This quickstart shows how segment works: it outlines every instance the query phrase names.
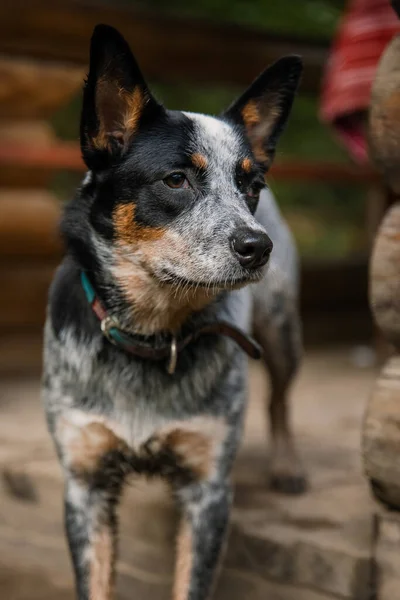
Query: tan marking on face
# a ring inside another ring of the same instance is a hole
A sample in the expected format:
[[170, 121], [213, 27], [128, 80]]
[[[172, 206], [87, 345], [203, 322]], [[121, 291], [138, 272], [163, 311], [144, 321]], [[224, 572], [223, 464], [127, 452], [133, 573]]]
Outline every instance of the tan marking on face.
[[150, 335], [162, 330], [176, 332], [192, 313], [202, 309], [213, 300], [217, 291], [213, 292], [203, 287], [179, 289], [170, 285], [163, 285], [152, 275], [161, 257], [168, 256], [172, 261], [181, 262], [183, 257], [188, 254], [188, 249], [181, 237], [173, 233], [168, 229], [155, 233], [153, 228], [149, 234], [141, 233], [142, 238], [139, 244], [131, 244], [131, 230], [125, 232], [131, 219], [125, 216], [119, 226], [120, 235], [119, 239], [128, 241], [117, 244], [115, 250], [115, 264], [112, 271], [114, 276], [123, 292], [128, 303], [132, 308], [132, 319], [136, 331], [145, 335]]
[[96, 97], [96, 109], [99, 120], [99, 128], [97, 136], [91, 141], [96, 149], [109, 149], [110, 135], [117, 138], [125, 144], [137, 129], [140, 117], [143, 111], [145, 104], [144, 92], [140, 86], [136, 86], [132, 93], [127, 92], [126, 90], [120, 87], [116, 81], [110, 81], [103, 77], [97, 82]]
[[[142, 244], [140, 248], [141, 258], [143, 266], [134, 263], [128, 257], [118, 256], [113, 272], [127, 302], [131, 306], [132, 322], [136, 332], [145, 335], [150, 335], [162, 331], [177, 332], [192, 313], [199, 311], [212, 301], [213, 295], [204, 288], [193, 289], [180, 293], [170, 286], [160, 284], [147, 270], [148, 263], [146, 259], [146, 252]], [[163, 250], [161, 245], [157, 254], [161, 256]]]
[[249, 158], [244, 158], [241, 164], [242, 169], [247, 173], [249, 173], [251, 170], [253, 165], [251, 159]]
[[103, 525], [100, 530], [94, 533], [91, 540], [89, 571], [89, 600], [112, 600], [114, 597], [114, 569], [115, 553], [113, 537], [110, 529]]
[[93, 473], [98, 469], [101, 459], [108, 453], [112, 451], [124, 451], [127, 444], [105, 425], [99, 422], [94, 422], [81, 426], [75, 424], [62, 417], [57, 426], [57, 434], [62, 444], [63, 451], [69, 467], [82, 476]]
[[173, 595], [173, 600], [187, 600], [189, 592], [191, 571], [192, 571], [193, 559], [193, 543], [191, 527], [187, 520], [183, 519], [180, 526], [177, 541], [177, 545], [176, 562]]
[[117, 205], [113, 212], [113, 222], [117, 240], [121, 241], [127, 244], [137, 244], [152, 240], [157, 240], [162, 237], [165, 231], [163, 228], [147, 227], [140, 225], [135, 222], [135, 205], [131, 203]]
[[199, 169], [204, 170], [208, 167], [208, 162], [207, 158], [203, 155], [199, 153], [196, 153], [191, 156], [191, 161], [195, 167]]

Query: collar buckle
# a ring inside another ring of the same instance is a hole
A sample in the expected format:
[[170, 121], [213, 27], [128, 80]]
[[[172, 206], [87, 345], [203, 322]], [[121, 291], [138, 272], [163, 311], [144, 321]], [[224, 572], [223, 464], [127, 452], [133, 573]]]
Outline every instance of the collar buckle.
[[110, 332], [111, 329], [117, 329], [121, 327], [118, 321], [115, 317], [108, 315], [102, 319], [100, 323], [101, 330], [104, 335], [108, 340], [108, 341], [114, 345], [118, 345], [116, 341], [112, 336]]
[[178, 350], [177, 339], [175, 335], [173, 335], [171, 340], [170, 351], [170, 356], [167, 371], [170, 374], [174, 374], [177, 366]]

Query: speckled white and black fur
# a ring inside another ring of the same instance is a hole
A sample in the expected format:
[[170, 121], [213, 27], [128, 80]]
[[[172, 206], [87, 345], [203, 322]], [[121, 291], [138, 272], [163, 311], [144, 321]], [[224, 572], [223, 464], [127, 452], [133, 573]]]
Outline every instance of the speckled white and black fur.
[[[186, 317], [172, 328], [181, 332], [211, 320], [226, 320], [255, 335], [263, 347], [272, 387], [269, 406], [272, 430], [270, 478], [273, 487], [292, 493], [304, 490], [304, 479], [288, 429], [286, 395], [302, 351], [297, 305], [297, 258], [292, 239], [267, 188], [261, 191], [257, 210], [258, 191], [271, 160], [278, 136], [288, 116], [301, 69], [298, 57], [287, 58], [265, 72], [221, 118], [167, 111], [151, 95], [124, 40], [112, 28], [98, 26], [92, 40], [90, 71], [85, 89], [81, 131], [82, 151], [89, 170], [76, 197], [66, 210], [62, 226], [68, 254], [56, 274], [50, 292], [45, 338], [43, 396], [49, 425], [65, 476], [65, 522], [74, 566], [79, 600], [108, 600], [112, 599], [117, 525], [116, 508], [125, 478], [131, 473], [163, 476], [169, 483], [183, 509], [174, 592], [174, 600], [205, 600], [209, 596], [228, 521], [230, 498], [230, 472], [240, 438], [246, 398], [247, 358], [231, 339], [203, 335], [180, 353], [175, 374], [167, 374], [165, 362], [140, 359], [111, 344], [104, 336], [82, 289], [79, 272], [86, 271], [108, 313], [117, 316], [123, 327], [155, 341], [168, 333], [159, 324], [158, 313], [178, 303]], [[232, 249], [232, 237], [239, 228], [270, 236], [275, 246], [268, 265], [250, 269], [241, 265]], [[189, 187], [170, 190], [165, 183], [170, 172], [183, 172]], [[143, 301], [154, 303], [150, 318], [134, 307]], [[137, 240], [127, 232], [126, 206], [132, 207], [132, 228]], [[202, 302], [186, 314], [186, 304], [196, 302], [198, 294]], [[243, 109], [252, 101], [250, 114]], [[133, 282], [142, 289], [129, 289]]]

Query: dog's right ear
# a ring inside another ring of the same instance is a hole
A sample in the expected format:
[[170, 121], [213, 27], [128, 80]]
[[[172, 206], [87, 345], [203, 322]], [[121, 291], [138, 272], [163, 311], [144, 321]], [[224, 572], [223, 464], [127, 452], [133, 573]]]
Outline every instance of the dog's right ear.
[[95, 27], [91, 40], [89, 73], [84, 87], [80, 134], [82, 155], [89, 169], [104, 169], [121, 157], [138, 129], [141, 121], [156, 115], [163, 111], [162, 107], [152, 96], [127, 43], [117, 30], [107, 25], [99, 25]]

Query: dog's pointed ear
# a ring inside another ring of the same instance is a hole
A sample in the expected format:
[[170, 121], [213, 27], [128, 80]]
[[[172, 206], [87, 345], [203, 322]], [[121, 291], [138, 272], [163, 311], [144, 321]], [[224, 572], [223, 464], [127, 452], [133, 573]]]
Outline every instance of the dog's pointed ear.
[[265, 70], [237, 100], [223, 114], [224, 118], [236, 124], [244, 127], [256, 160], [268, 169], [273, 159], [278, 139], [283, 130], [289, 116], [302, 71], [302, 62], [299, 56], [288, 56], [279, 60]]
[[82, 155], [89, 168], [105, 168], [122, 155], [132, 137], [138, 129], [142, 119], [160, 113], [163, 109], [152, 96], [127, 43], [117, 30], [107, 25], [99, 25], [95, 27], [91, 40], [89, 73], [84, 87], [80, 134]]

